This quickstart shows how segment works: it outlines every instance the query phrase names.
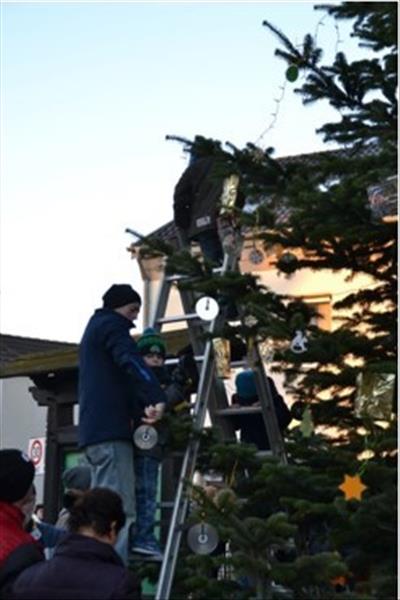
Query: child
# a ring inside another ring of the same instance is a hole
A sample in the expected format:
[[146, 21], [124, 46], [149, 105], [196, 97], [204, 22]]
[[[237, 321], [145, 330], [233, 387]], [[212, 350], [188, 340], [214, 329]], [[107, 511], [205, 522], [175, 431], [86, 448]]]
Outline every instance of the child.
[[[162, 424], [157, 426], [158, 442], [152, 449], [145, 450], [134, 447], [135, 456], [134, 463], [135, 471], [136, 515], [136, 529], [131, 548], [133, 553], [143, 555], [157, 561], [162, 561], [162, 555], [159, 544], [154, 534], [159, 465], [165, 453], [165, 446], [167, 441], [168, 433]], [[151, 369], [164, 389], [168, 400], [166, 410], [177, 410], [181, 407], [187, 405], [188, 395], [188, 379], [183, 370], [178, 367], [171, 376], [165, 364], [166, 348], [165, 343], [161, 336], [151, 328], [147, 328], [137, 342], [138, 348], [145, 362]]]
[[[233, 420], [235, 428], [240, 430], [240, 441], [245, 443], [254, 444], [260, 450], [269, 450], [270, 446], [264, 422], [263, 415], [259, 414], [235, 415]], [[259, 401], [256, 388], [254, 372], [250, 370], [246, 370], [241, 372], [236, 376], [235, 383], [237, 393], [232, 396], [232, 406], [248, 407], [260, 404]], [[279, 427], [281, 432], [287, 427], [291, 420], [291, 414], [282, 397], [278, 392], [272, 379], [268, 377], [270, 387]]]

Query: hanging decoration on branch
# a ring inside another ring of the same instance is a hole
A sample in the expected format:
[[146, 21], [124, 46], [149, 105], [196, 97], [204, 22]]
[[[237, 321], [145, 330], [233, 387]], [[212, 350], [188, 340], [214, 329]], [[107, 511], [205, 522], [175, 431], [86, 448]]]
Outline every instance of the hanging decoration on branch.
[[298, 260], [295, 254], [288, 252], [284, 252], [280, 257], [277, 263], [277, 267], [289, 276], [290, 275], [295, 272], [298, 264]]
[[290, 349], [293, 353], [297, 354], [301, 354], [307, 351], [308, 347], [307, 349], [308, 340], [304, 333], [300, 330], [296, 330], [295, 335], [291, 342]]
[[227, 379], [231, 376], [230, 366], [231, 354], [230, 343], [228, 339], [220, 338], [215, 338], [212, 340], [214, 351], [217, 377]]
[[384, 221], [388, 218], [397, 216], [398, 191], [397, 184], [397, 176], [388, 177], [388, 178], [380, 184], [367, 187], [368, 200], [371, 212], [372, 220], [375, 224]]
[[343, 481], [341, 485], [338, 486], [341, 491], [345, 494], [346, 501], [353, 499], [360, 500], [363, 493], [367, 488], [367, 486], [363, 484], [359, 475], [352, 476], [346, 474]]
[[275, 351], [273, 341], [269, 339], [259, 343], [259, 348], [261, 356], [264, 362], [269, 363], [273, 362]]
[[217, 302], [214, 298], [208, 296], [204, 296], [197, 301], [195, 307], [195, 311], [201, 319], [206, 321], [210, 321], [214, 320], [219, 313], [219, 306]]
[[148, 450], [153, 448], [157, 444], [158, 440], [158, 435], [157, 430], [153, 427], [149, 425], [141, 425], [136, 429], [133, 437], [135, 445], [142, 450]]
[[252, 264], [257, 265], [261, 264], [263, 261], [265, 257], [262, 251], [261, 251], [254, 246], [249, 255], [249, 259]]
[[395, 390], [395, 379], [396, 377], [394, 373], [387, 373], [369, 372], [365, 371], [358, 374], [356, 381], [357, 389], [355, 400], [355, 415], [360, 418], [369, 418], [375, 420], [390, 420], [393, 411], [393, 407]]
[[209, 554], [215, 550], [219, 541], [218, 534], [215, 528], [212, 525], [202, 522], [193, 526], [188, 530], [187, 539], [188, 546], [195, 554], [204, 555]]
[[297, 66], [295, 65], [290, 65], [286, 71], [286, 78], [290, 83], [295, 82], [298, 78], [299, 74], [299, 70]]
[[307, 406], [304, 411], [302, 415], [302, 419], [299, 428], [303, 436], [303, 437], [307, 438], [311, 437], [313, 433], [315, 428], [314, 423], [312, 418], [312, 414], [310, 408]]

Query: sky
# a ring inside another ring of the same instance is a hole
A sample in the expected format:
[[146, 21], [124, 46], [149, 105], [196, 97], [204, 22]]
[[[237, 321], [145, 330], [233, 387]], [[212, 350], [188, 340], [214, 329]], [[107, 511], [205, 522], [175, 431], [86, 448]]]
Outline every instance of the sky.
[[297, 84], [286, 83], [282, 100], [278, 103], [285, 81], [286, 63], [273, 55], [279, 41], [261, 24], [266, 18], [299, 45], [307, 32], [317, 36], [328, 62], [339, 48], [351, 57], [357, 52], [356, 43], [348, 38], [349, 27], [341, 22], [338, 30], [333, 21], [307, 2], [1, 2], [1, 82], [0, 327], [1, 333], [78, 343], [90, 314], [101, 305], [101, 297], [112, 283], [129, 283], [141, 293], [142, 284], [137, 264], [126, 250], [132, 239], [125, 231], [127, 227], [146, 234], [172, 219], [173, 188], [188, 162], [180, 144], [164, 139], [169, 134], [190, 138], [198, 134], [243, 146], [249, 141], [274, 148], [276, 157], [329, 149], [315, 130], [329, 120], [338, 121], [338, 113], [322, 102], [304, 108], [300, 97], [292, 92]]

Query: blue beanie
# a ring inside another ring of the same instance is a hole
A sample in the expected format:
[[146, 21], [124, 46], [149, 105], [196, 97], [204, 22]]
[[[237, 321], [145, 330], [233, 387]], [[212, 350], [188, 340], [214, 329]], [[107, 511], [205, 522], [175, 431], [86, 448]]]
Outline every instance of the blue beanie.
[[255, 381], [254, 372], [251, 370], [247, 370], [239, 373], [236, 377], [235, 382], [237, 393], [240, 396], [244, 398], [251, 398], [257, 396], [257, 391]]

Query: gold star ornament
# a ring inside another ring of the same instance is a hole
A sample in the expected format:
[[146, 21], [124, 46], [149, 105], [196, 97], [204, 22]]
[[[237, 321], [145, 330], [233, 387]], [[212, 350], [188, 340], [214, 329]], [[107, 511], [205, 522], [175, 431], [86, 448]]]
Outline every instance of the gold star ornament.
[[359, 475], [351, 476], [345, 474], [343, 483], [338, 487], [345, 495], [346, 500], [354, 499], [361, 500], [362, 493], [368, 488], [363, 484]]

